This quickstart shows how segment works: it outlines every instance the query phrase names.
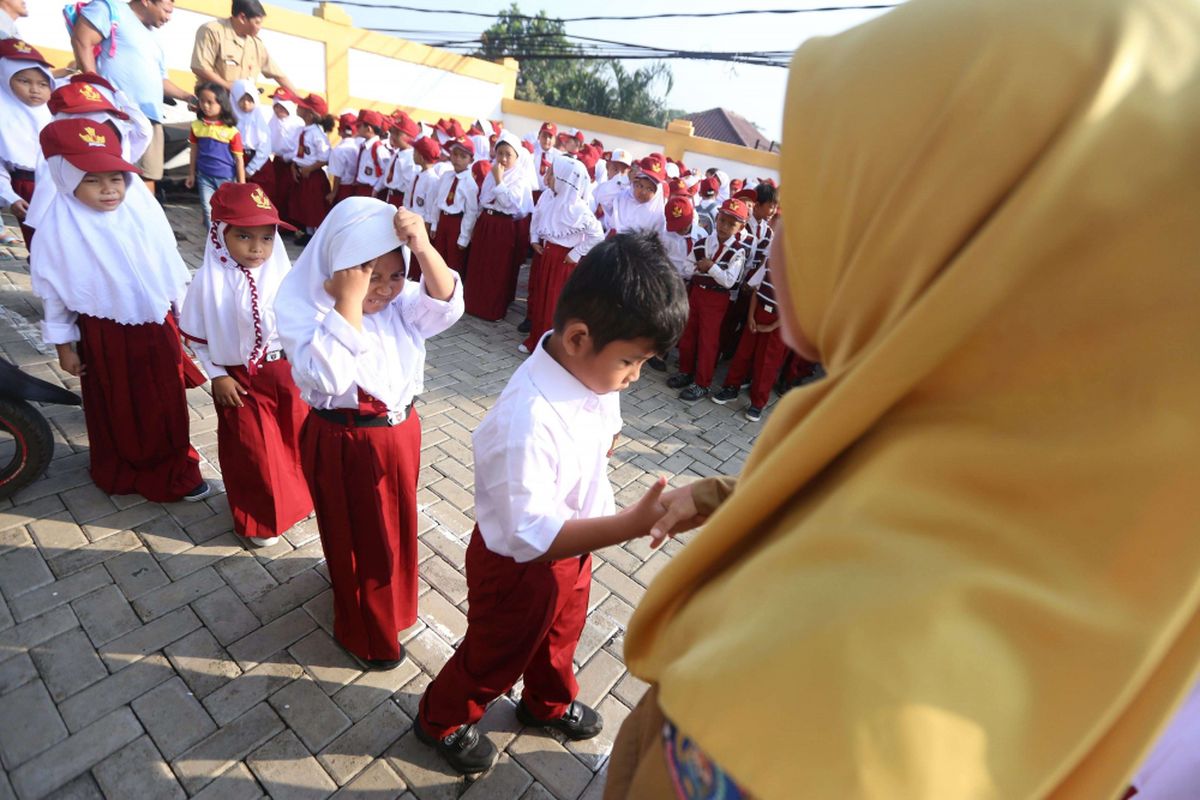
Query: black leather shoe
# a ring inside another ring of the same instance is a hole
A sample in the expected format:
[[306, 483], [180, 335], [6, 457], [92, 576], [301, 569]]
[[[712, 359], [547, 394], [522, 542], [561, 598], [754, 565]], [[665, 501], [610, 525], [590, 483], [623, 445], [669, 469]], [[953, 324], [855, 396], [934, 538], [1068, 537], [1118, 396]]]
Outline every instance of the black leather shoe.
[[650, 368], [660, 372], [665, 372], [667, 369], [667, 364], [665, 360], [659, 357], [651, 357], [646, 363]]
[[337, 643], [340, 647], [367, 671], [387, 671], [393, 669], [401, 664], [406, 660], [407, 654], [403, 645], [400, 645], [400, 649], [399, 658], [394, 660], [378, 659], [365, 659], [352, 652], [338, 641]]
[[691, 385], [694, 377], [690, 374], [681, 372], [669, 378], [666, 383], [669, 388], [674, 389], [680, 389]]
[[474, 774], [484, 772], [494, 764], [498, 755], [497, 749], [487, 737], [480, 735], [475, 725], [464, 725], [440, 741], [424, 730], [420, 718], [414, 722], [414, 731], [418, 740], [434, 748], [447, 762], [454, 769], [465, 774]]
[[603, 730], [603, 720], [595, 710], [579, 701], [573, 701], [562, 716], [551, 720], [545, 720], [535, 717], [521, 700], [516, 707], [516, 716], [525, 726], [557, 730], [563, 733], [567, 738], [578, 741], [593, 738]]
[[517, 327], [517, 331], [520, 333], [529, 333], [531, 330], [531, 321], [527, 316]]
[[678, 396], [682, 400], [689, 403], [697, 401], [708, 395], [709, 391], [707, 387], [701, 387], [695, 384], [692, 384], [681, 391]]

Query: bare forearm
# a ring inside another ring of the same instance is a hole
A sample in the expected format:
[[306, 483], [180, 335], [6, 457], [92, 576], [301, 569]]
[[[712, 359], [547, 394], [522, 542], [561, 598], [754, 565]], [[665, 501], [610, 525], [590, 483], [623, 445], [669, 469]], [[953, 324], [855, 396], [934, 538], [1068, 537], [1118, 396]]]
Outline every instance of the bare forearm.
[[95, 73], [97, 69], [94, 48], [101, 40], [99, 33], [85, 20], [81, 18], [76, 21], [71, 38], [72, 49], [77, 63], [81, 71]]
[[412, 253], [419, 263], [425, 282], [425, 290], [430, 297], [441, 301], [449, 300], [453, 293], [455, 285], [453, 274], [438, 251], [431, 245], [424, 250]]
[[244, 157], [240, 154], [235, 156], [235, 160], [237, 183], [246, 183], [246, 177], [244, 161]]
[[630, 514], [619, 513], [611, 516], [566, 521], [550, 547], [537, 561], [550, 561], [577, 556], [648, 534], [648, 529], [638, 530], [635, 521]]

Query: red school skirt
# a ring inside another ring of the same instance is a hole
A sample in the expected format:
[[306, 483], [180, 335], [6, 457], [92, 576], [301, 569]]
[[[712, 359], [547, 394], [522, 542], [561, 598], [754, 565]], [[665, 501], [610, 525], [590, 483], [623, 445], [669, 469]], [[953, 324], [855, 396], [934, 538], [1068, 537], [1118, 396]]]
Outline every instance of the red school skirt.
[[[35, 181], [30, 177], [17, 177], [13, 176], [11, 180], [11, 185], [15, 193], [22, 199], [28, 203], [31, 202], [35, 187]], [[19, 226], [25, 242], [27, 249], [31, 248], [32, 239], [34, 234], [34, 229], [29, 227], [22, 222]], [[25, 173], [22, 169], [15, 172], [24, 175]]]
[[229, 375], [247, 393], [241, 396], [243, 407], [217, 406], [218, 424], [218, 455], [237, 535], [266, 539], [280, 535], [312, 512], [313, 504], [301, 465], [300, 450], [300, 432], [309, 411], [292, 379], [289, 361], [280, 359], [262, 364], [252, 377], [245, 366], [225, 366]]
[[262, 188], [269, 198], [274, 198], [275, 194], [274, 186], [275, 184], [275, 167], [269, 159], [256, 173], [247, 177], [247, 182], [257, 184]]
[[81, 336], [77, 350], [86, 369], [81, 380], [85, 420], [89, 441], [91, 479], [108, 494], [139, 494], [154, 502], [174, 502], [201, 484], [198, 455], [189, 442], [189, 417], [184, 385], [184, 356], [175, 327], [165, 322], [129, 325], [81, 314], [77, 320]]
[[327, 561], [334, 597], [334, 637], [348, 650], [363, 659], [396, 660], [400, 656], [399, 633], [414, 624], [417, 618], [417, 515], [416, 492], [420, 461], [421, 422], [414, 410], [402, 424], [389, 427], [362, 427], [331, 421], [312, 411], [301, 431], [301, 461], [314, 503], [322, 547]]
[[484, 208], [480, 214], [472, 235], [472, 245], [467, 256], [467, 271], [471, 279], [464, 284], [465, 312], [482, 319], [495, 321], [504, 318], [510, 301], [510, 285], [515, 287], [518, 264], [514, 264], [513, 253], [517, 235], [517, 222], [507, 215]]
[[534, 259], [537, 266], [537, 282], [534, 281], [533, 268], [531, 267], [529, 306], [530, 332], [524, 342], [527, 349], [532, 353], [544, 334], [553, 328], [553, 320], [558, 298], [565, 284], [577, 265], [566, 263], [570, 248], [550, 242], [545, 244], [542, 254]]
[[461, 233], [463, 217], [461, 213], [452, 215], [442, 211], [439, 217], [433, 243], [435, 248], [443, 258], [448, 266], [462, 274], [466, 251], [458, 247], [458, 240]]
[[317, 169], [300, 179], [294, 195], [291, 199], [290, 214], [296, 223], [305, 227], [319, 227], [329, 212], [330, 207], [327, 198], [330, 188], [327, 176], [323, 169]]

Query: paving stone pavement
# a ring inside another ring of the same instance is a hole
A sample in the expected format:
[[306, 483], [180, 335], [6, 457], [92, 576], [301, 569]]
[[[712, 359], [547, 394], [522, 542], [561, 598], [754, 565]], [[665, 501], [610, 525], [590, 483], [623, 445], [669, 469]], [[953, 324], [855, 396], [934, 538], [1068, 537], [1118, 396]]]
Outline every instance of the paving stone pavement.
[[[403, 635], [410, 659], [387, 673], [361, 673], [332, 640], [331, 592], [314, 519], [297, 524], [272, 548], [246, 550], [235, 536], [224, 495], [199, 503], [162, 504], [99, 492], [88, 478], [88, 440], [79, 408], [45, 406], [55, 434], [55, 455], [47, 475], [0, 504], [0, 800], [49, 797], [182, 798], [446, 798], [594, 800], [602, 794], [607, 759], [616, 730], [647, 687], [626, 671], [621, 657], [624, 629], [647, 584], [689, 537], [669, 542], [657, 553], [640, 540], [596, 553], [588, 620], [576, 657], [582, 699], [598, 708], [608, 723], [601, 738], [578, 744], [524, 729], [515, 717], [513, 695], [493, 703], [481, 726], [503, 752], [493, 770], [471, 781], [452, 773], [410, 732], [418, 698], [466, 630], [464, 552], [473, 523], [471, 433], [521, 360], [515, 326], [524, 314], [520, 299], [501, 323], [466, 318], [429, 343], [426, 388], [419, 406], [423, 430], [419, 499], [420, 621]], [[723, 407], [704, 400], [687, 407], [665, 388], [665, 376], [648, 370], [622, 400], [625, 427], [609, 471], [619, 506], [635, 502], [660, 473], [677, 485], [702, 476], [739, 472], [760, 426], [743, 420], [741, 403]], [[37, 333], [42, 304], [32, 295], [24, 249], [0, 248], [0, 352], [32, 374], [78, 390]], [[215, 413], [206, 387], [190, 390], [191, 436], [206, 476], [218, 477]], [[178, 196], [166, 205], [186, 261], [195, 269], [204, 251], [198, 208]]]

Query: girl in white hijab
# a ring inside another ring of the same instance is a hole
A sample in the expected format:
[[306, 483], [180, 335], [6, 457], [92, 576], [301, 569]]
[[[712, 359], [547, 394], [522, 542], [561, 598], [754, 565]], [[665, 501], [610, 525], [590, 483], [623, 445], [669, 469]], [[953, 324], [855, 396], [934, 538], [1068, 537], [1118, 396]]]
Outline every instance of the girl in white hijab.
[[474, 316], [493, 321], [503, 318], [510, 302], [510, 283], [514, 290], [520, 262], [516, 260], [518, 241], [518, 221], [530, 214], [533, 208], [532, 194], [536, 181], [530, 154], [514, 134], [506, 130], [498, 138], [491, 172], [485, 177], [479, 196], [480, 214], [472, 236], [472, 246], [468, 255], [467, 272], [471, 279], [465, 295], [466, 311]]
[[0, 40], [0, 208], [9, 208], [18, 220], [27, 246], [31, 245], [33, 230], [24, 223], [35, 185], [35, 170], [39, 153], [38, 142], [39, 131], [52, 119], [47, 104], [55, 83], [48, 64], [38, 51], [19, 39]]
[[[301, 394], [313, 409], [301, 433], [301, 460], [311, 493], [334, 594], [334, 636], [341, 646], [373, 670], [391, 669], [405, 658], [396, 635], [417, 621], [416, 490], [420, 456], [420, 424], [412, 404], [423, 388], [425, 340], [449, 328], [464, 312], [460, 282], [430, 243], [422, 217], [373, 198], [349, 197], [334, 207], [281, 285], [275, 306], [279, 335]], [[405, 282], [405, 258], [410, 254], [420, 264], [421, 280]]]
[[247, 182], [261, 185], [270, 197], [273, 190], [273, 170], [266, 169], [272, 155], [271, 111], [258, 103], [259, 93], [254, 81], [247, 79], [240, 79], [233, 82], [230, 97], [232, 108], [242, 140], [246, 158], [245, 171]]
[[282, 219], [290, 220], [291, 194], [297, 186], [292, 167], [299, 145], [300, 137], [305, 125], [298, 115], [296, 103], [288, 97], [286, 90], [279, 89], [273, 97], [273, 113], [268, 124], [273, 155], [272, 164], [272, 180], [267, 188], [269, 197], [278, 210]]
[[638, 162], [639, 171], [632, 178], [629, 184], [614, 197], [611, 207], [611, 214], [606, 214], [610, 232], [625, 233], [640, 230], [648, 230], [658, 233], [662, 239], [666, 231], [665, 220], [665, 200], [662, 189], [665, 179], [662, 164], [649, 156]]
[[121, 159], [121, 148], [110, 128], [79, 118], [50, 122], [40, 135], [48, 170], [57, 189], [40, 221], [30, 258], [32, 286], [44, 303], [44, 339], [57, 348], [62, 369], [81, 378], [92, 478], [108, 494], [139, 494], [155, 502], [203, 499], [216, 489], [200, 477], [198, 453], [189, 445], [189, 416], [184, 387], [184, 358], [173, 313], [181, 304], [189, 277], [164, 212], [146, 213], [123, 203], [127, 187], [136, 180], [136, 168]]
[[536, 281], [531, 267], [529, 299], [530, 332], [520, 347], [522, 353], [531, 353], [546, 332], [552, 329], [557, 300], [565, 283], [582, 257], [604, 238], [601, 224], [589, 207], [588, 198], [589, 179], [586, 166], [576, 158], [559, 158], [552, 163], [547, 182], [548, 189], [541, 196], [534, 210], [531, 234], [538, 264]]

